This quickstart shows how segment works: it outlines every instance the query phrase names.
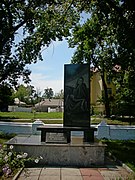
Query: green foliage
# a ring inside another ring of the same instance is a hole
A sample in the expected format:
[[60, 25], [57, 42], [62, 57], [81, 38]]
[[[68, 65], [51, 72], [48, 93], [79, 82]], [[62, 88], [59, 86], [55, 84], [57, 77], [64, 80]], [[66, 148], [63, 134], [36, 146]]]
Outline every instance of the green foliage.
[[123, 116], [134, 116], [135, 118], [135, 104], [123, 103], [125, 102], [121, 103], [118, 103], [118, 105], [116, 107], [115, 111], [114, 111], [116, 115]]
[[54, 0], [50, 1], [46, 0], [45, 1], [41, 0], [35, 1], [28, 0], [18, 1], [13, 1], [7, 0], [0, 2], [0, 25], [1, 23], [0, 30], [0, 83], [7, 80], [16, 87], [18, 78], [22, 77], [24, 82], [28, 83], [30, 81], [29, 77], [30, 71], [27, 66], [32, 63], [36, 63], [38, 60], [42, 60], [41, 52], [44, 48], [48, 47], [51, 42], [57, 40], [61, 41], [63, 37], [66, 37], [70, 35], [70, 29], [74, 26], [76, 21], [78, 21], [78, 13], [72, 5], [72, 0], [66, 1], [63, 0], [59, 1]]
[[[132, 104], [135, 98], [134, 88], [135, 60], [134, 62], [135, 52], [135, 38], [133, 34], [135, 34], [135, 5], [133, 1], [122, 1], [118, 0], [112, 1], [113, 0], [105, 1], [106, 0], [100, 1], [99, 0], [95, 1], [85, 2], [85, 6], [83, 3], [83, 10], [89, 13], [89, 18], [84, 24], [80, 24], [73, 29], [73, 33], [72, 37], [69, 41], [70, 47], [76, 47], [76, 50], [72, 59], [72, 63], [83, 63], [87, 62], [88, 63], [95, 68], [100, 72], [103, 83], [104, 91], [104, 101], [106, 112], [109, 116], [110, 106], [110, 100], [107, 94], [107, 89], [105, 81], [105, 72], [107, 77], [112, 78], [112, 76], [115, 81], [116, 85], [120, 87], [118, 90], [116, 100], [120, 101], [122, 100], [127, 101]], [[125, 75], [127, 79], [127, 84], [125, 81]], [[80, 7], [78, 7], [78, 10], [80, 10]], [[120, 83], [123, 82], [123, 84]]]
[[[23, 122], [21, 123], [28, 122], [32, 122], [36, 119], [40, 119], [46, 124], [62, 124], [63, 122], [63, 113], [59, 112], [51, 112], [49, 113], [43, 112], [32, 114], [34, 113], [20, 112], [0, 112], [0, 120], [8, 122], [8, 121], [15, 122]], [[127, 118], [116, 118], [115, 116], [115, 119], [106, 119], [107, 124], [122, 125], [129, 125], [129, 119]], [[91, 124], [99, 124], [102, 120], [103, 119], [102, 116], [98, 115], [100, 116], [91, 116]], [[134, 118], [132, 123], [133, 124], [134, 122]]]
[[38, 89], [36, 89], [35, 91], [34, 86], [28, 85], [26, 86], [22, 85], [18, 85], [16, 88], [16, 89], [13, 94], [13, 98], [17, 98], [21, 101], [26, 103], [28, 105], [32, 105], [40, 101], [41, 99], [41, 91]]
[[35, 112], [32, 113], [28, 112], [0, 112], [0, 119], [4, 120], [3, 119], [7, 120], [10, 119], [8, 120], [15, 119], [33, 119], [34, 116], [36, 120], [37, 119], [57, 119], [57, 118], [61, 119], [63, 115], [63, 113], [61, 112], [49, 112], [51, 113], [43, 112], [39, 112], [41, 113]]
[[8, 134], [10, 133], [4, 133], [0, 131], [0, 144], [3, 144], [7, 141], [15, 136], [17, 134], [12, 133]]
[[123, 77], [121, 77], [120, 81], [116, 83], [116, 88], [118, 89], [116, 89], [118, 93], [117, 98], [118, 99], [117, 103], [135, 104], [135, 85], [134, 87], [135, 75], [134, 70], [130, 68], [127, 72], [126, 70], [125, 73], [124, 72]]
[[54, 95], [54, 99], [64, 99], [64, 92], [61, 88], [60, 92]]
[[120, 160], [124, 163], [128, 165], [135, 171], [135, 152], [134, 154], [135, 150], [135, 141], [133, 140], [122, 141], [120, 140], [103, 140], [104, 143], [107, 144], [107, 151], [109, 152], [119, 160]]
[[44, 88], [44, 93], [42, 97], [50, 100], [50, 98], [51, 100], [54, 95], [53, 89], [51, 88], [46, 88], [45, 90]]
[[0, 131], [0, 138], [10, 139], [12, 138], [17, 134], [14, 134], [4, 133]]
[[0, 111], [8, 111], [8, 105], [13, 104], [12, 92], [12, 88], [6, 84], [0, 84]]
[[25, 102], [26, 98], [25, 100], [25, 97], [29, 97], [31, 94], [29, 91], [29, 89], [23, 85], [21, 85], [16, 89], [18, 90], [14, 93], [14, 97], [19, 99], [21, 101]]
[[26, 164], [26, 162], [30, 162], [35, 161], [33, 162], [38, 163], [41, 158], [42, 160], [42, 157], [41, 156], [36, 158], [30, 157], [29, 158], [27, 153], [18, 153], [13, 150], [14, 147], [11, 144], [9, 147], [5, 145], [0, 145], [0, 174], [3, 175], [3, 179], [4, 177], [6, 178], [10, 177], [14, 172], [15, 170], [20, 168], [24, 168]]
[[[74, 47], [77, 46], [77, 48], [72, 59], [73, 64], [74, 63], [83, 63], [87, 62], [88, 63], [100, 72], [103, 84], [104, 90], [104, 102], [107, 116], [110, 116], [110, 111], [108, 94], [107, 91], [106, 76], [109, 76], [110, 78], [113, 68], [114, 65], [115, 67], [114, 56], [115, 58], [116, 48], [117, 42], [115, 38], [116, 38], [114, 33], [112, 33], [112, 25], [110, 21], [102, 11], [99, 6], [99, 3], [95, 1], [95, 2], [91, 3], [89, 14], [90, 12], [90, 17], [82, 26], [81, 24], [74, 28], [72, 37], [69, 41], [69, 43], [70, 47]], [[111, 18], [111, 16], [110, 12], [108, 12], [110, 16]]]

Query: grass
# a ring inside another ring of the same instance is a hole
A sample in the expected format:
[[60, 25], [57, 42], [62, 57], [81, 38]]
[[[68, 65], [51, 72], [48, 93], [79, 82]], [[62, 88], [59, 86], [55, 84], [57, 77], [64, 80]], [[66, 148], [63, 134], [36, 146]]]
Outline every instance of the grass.
[[45, 112], [31, 112], [33, 113], [29, 112], [0, 112], [0, 118], [1, 120], [6, 119], [11, 119], [9, 120], [16, 119], [61, 119], [63, 115], [61, 112], [54, 112], [56, 113], [52, 112], [49, 113]]
[[3, 143], [9, 140], [15, 136], [17, 134], [6, 134], [0, 131], [0, 144], [5, 144]]
[[121, 119], [117, 120], [113, 120], [105, 118], [100, 117], [100, 118], [93, 117], [92, 120], [92, 124], [98, 124], [103, 120], [105, 120], [108, 125], [129, 125], [129, 122], [126, 118], [125, 120]]
[[59, 112], [49, 112], [51, 113], [43, 112], [38, 113], [40, 112], [33, 113], [27, 112], [0, 112], [0, 119], [1, 121], [12, 122], [19, 122], [24, 123], [24, 122], [28, 123], [32, 123], [33, 122], [37, 119], [41, 119], [45, 124], [62, 124], [63, 122], [63, 113]]
[[129, 140], [125, 141], [119, 140], [103, 140], [104, 143], [107, 144], [107, 152], [111, 152], [112, 155], [116, 157], [116, 158], [124, 163], [128, 166], [135, 172], [135, 140]]
[[3, 143], [9, 140], [10, 139], [4, 138], [0, 138], [0, 144], [5, 144]]
[[[49, 124], [55, 124], [53, 123], [59, 124], [63, 123], [63, 113], [61, 112], [49, 112], [51, 113], [43, 112], [12, 112], [0, 112], [0, 120], [2, 121], [19, 122], [32, 122], [36, 120], [34, 119], [41, 119], [44, 123]], [[103, 117], [93, 116], [91, 118], [91, 124], [98, 124], [104, 119], [106, 120], [107, 124], [118, 125], [129, 125], [129, 120], [127, 119], [120, 119], [118, 120], [114, 119], [114, 120], [102, 118]], [[53, 119], [57, 119], [58, 120], [53, 120]]]

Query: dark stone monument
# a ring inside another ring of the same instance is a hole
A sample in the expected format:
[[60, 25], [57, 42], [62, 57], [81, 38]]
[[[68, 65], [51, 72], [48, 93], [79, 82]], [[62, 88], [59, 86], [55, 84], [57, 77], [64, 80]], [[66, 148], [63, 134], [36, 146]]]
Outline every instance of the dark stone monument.
[[[41, 137], [40, 135], [41, 140], [35, 135], [20, 135], [22, 136], [12, 138], [7, 144], [8, 146], [13, 145], [16, 152], [28, 152], [29, 156], [33, 156], [37, 157], [41, 156], [44, 158], [40, 162], [41, 166], [69, 166], [74, 167], [72, 166], [83, 167], [88, 167], [96, 165], [103, 165], [104, 163], [105, 145], [97, 144], [94, 140], [94, 131], [96, 131], [96, 128], [90, 127], [90, 68], [88, 64], [78, 64], [76, 65], [73, 64], [69, 65], [65, 65], [65, 75], [64, 92], [65, 90], [64, 99], [65, 97], [64, 103], [65, 107], [64, 116], [64, 126], [57, 126], [41, 125], [37, 126], [37, 130], [41, 131]], [[82, 131], [83, 137], [81, 140], [78, 140], [77, 137], [73, 136], [72, 132], [75, 133], [75, 131]], [[77, 143], [74, 143], [76, 139]]]
[[[61, 143], [70, 143], [71, 141], [71, 132], [74, 131], [82, 131], [84, 132], [83, 141], [87, 143], [94, 142], [94, 132], [97, 129], [90, 127], [90, 68], [89, 64], [70, 64], [64, 66], [64, 122], [62, 127], [44, 127], [46, 126], [39, 127], [36, 129], [41, 131], [41, 142], [56, 143], [54, 142]], [[53, 134], [53, 136], [47, 137], [48, 132], [49, 133]]]
[[69, 127], [90, 127], [90, 68], [89, 64], [69, 64], [64, 66], [64, 126]]

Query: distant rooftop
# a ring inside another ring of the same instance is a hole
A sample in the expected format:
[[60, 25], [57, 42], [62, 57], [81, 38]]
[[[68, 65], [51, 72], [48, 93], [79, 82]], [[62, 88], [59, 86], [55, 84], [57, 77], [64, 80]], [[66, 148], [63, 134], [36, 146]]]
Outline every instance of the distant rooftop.
[[45, 99], [45, 100], [40, 102], [36, 104], [35, 103], [35, 107], [40, 106], [53, 106], [58, 107], [59, 106], [63, 106], [63, 99]]

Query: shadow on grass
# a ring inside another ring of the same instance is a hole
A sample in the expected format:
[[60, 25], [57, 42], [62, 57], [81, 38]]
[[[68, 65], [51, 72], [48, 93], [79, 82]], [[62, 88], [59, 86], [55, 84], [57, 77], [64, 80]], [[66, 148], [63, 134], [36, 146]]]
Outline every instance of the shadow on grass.
[[111, 154], [115, 156], [118, 160], [123, 161], [121, 162], [126, 164], [131, 168], [132, 168], [133, 171], [135, 171], [135, 152], [134, 154], [135, 150], [135, 140], [129, 140], [125, 141], [119, 140], [104, 140], [103, 143], [104, 141], [106, 145], [107, 143], [107, 151], [110, 152], [111, 152]]
[[6, 120], [4, 121], [9, 122], [14, 119], [17, 119], [17, 117], [11, 116], [13, 117], [3, 116], [5, 117], [0, 116], [0, 122], [2, 119], [2, 121]]

